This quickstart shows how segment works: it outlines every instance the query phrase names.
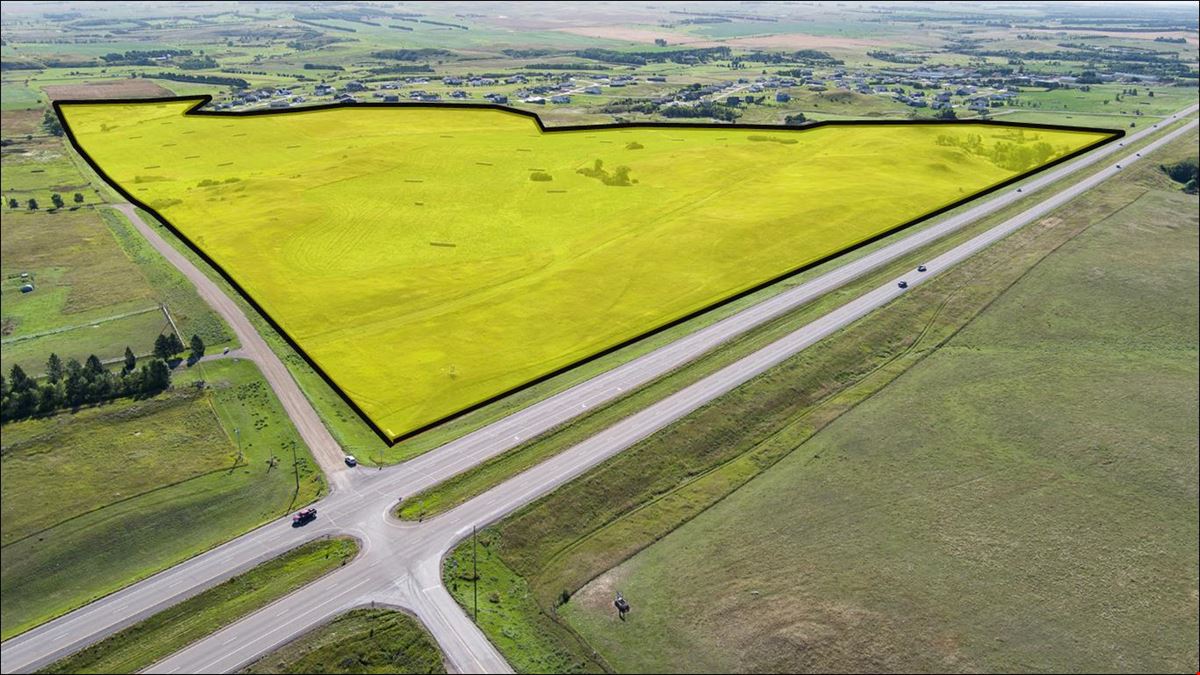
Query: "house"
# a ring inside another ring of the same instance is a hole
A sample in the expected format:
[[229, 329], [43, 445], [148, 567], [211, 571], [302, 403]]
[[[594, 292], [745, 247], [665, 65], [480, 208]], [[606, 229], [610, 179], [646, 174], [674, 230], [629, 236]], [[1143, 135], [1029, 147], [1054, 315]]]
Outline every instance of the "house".
[[777, 91], [775, 97], [776, 102], [781, 103], [785, 103], [790, 101], [790, 96], [787, 92]]
[[528, 103], [540, 105], [544, 105], [547, 101], [542, 97], [539, 96], [529, 97], [530, 98], [523, 99], [523, 102]]
[[740, 96], [732, 95], [734, 96], [728, 96], [726, 100], [726, 104], [732, 106], [737, 106], [741, 104], [742, 100]]
[[462, 90], [456, 90], [450, 93], [450, 98], [460, 99], [464, 99], [469, 98], [469, 94]]
[[564, 95], [556, 95], [551, 98], [551, 102], [555, 104], [567, 104], [571, 102], [570, 96]]
[[399, 96], [394, 94], [383, 95], [383, 102], [399, 102]]
[[327, 84], [322, 84], [317, 85], [314, 89], [314, 95], [320, 96], [331, 95], [335, 93], [335, 89], [331, 86]]
[[508, 104], [508, 96], [503, 94], [498, 94], [492, 93], [486, 95], [485, 98], [490, 100], [494, 103], [499, 104]]
[[589, 86], [583, 90], [585, 94], [593, 95], [597, 95], [602, 93], [601, 87], [597, 86]]
[[350, 92], [359, 91], [364, 91], [368, 89], [362, 82], [358, 81], [349, 81], [345, 86], [345, 90]]
[[285, 108], [289, 107], [288, 101], [284, 100], [274, 100], [269, 103], [269, 107], [277, 109], [280, 108]]

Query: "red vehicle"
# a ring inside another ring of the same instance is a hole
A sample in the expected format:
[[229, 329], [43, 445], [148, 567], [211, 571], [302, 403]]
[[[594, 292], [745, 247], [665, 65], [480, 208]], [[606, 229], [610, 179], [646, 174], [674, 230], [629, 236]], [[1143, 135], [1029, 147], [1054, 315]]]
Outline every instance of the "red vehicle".
[[316, 518], [317, 512], [317, 508], [311, 507], [300, 511], [293, 516], [293, 527], [301, 526]]

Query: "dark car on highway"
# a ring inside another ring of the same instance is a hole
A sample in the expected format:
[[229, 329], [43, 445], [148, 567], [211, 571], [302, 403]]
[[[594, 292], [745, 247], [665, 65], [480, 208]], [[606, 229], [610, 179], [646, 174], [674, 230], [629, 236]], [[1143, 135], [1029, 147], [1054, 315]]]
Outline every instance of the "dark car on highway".
[[317, 509], [313, 507], [309, 507], [298, 512], [293, 517], [293, 527], [298, 527], [306, 524], [317, 517]]

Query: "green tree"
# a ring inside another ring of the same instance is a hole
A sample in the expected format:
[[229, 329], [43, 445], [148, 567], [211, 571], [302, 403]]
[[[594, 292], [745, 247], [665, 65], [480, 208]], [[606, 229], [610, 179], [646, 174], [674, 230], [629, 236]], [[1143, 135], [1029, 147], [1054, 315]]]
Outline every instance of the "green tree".
[[168, 341], [172, 356], [173, 354], [178, 354], [184, 350], [184, 346], [178, 335], [173, 332], [168, 335]]
[[130, 348], [127, 346], [124, 353], [124, 359], [122, 373], [127, 374], [133, 372], [136, 367], [136, 357]]
[[84, 201], [84, 194], [77, 192], [73, 196], [73, 200], [75, 204], [82, 204]]
[[153, 354], [160, 359], [164, 360], [168, 360], [173, 353], [170, 339], [165, 334], [161, 334], [156, 337], [154, 345]]
[[51, 197], [52, 204], [56, 209], [61, 208], [65, 205], [65, 203], [62, 197], [59, 193], [53, 193]]
[[202, 339], [198, 335], [193, 334], [190, 339], [190, 346], [191, 358], [197, 361], [203, 357], [205, 352], [205, 345]]
[[141, 378], [141, 393], [151, 393], [164, 390], [170, 385], [170, 369], [164, 361], [155, 359], [142, 367], [140, 371]]
[[8, 205], [10, 209], [15, 209], [19, 208], [19, 201], [15, 198], [8, 198]]
[[103, 365], [99, 358], [94, 354], [91, 354], [86, 360], [84, 368], [85, 375], [89, 380], [93, 380], [104, 371]]
[[47, 360], [46, 369], [46, 373], [48, 380], [52, 383], [57, 383], [62, 379], [64, 372], [64, 367], [61, 358], [55, 353], [51, 353]]
[[30, 198], [27, 203], [28, 209], [32, 211], [38, 210], [39, 206], [37, 200], [33, 198]]
[[29, 390], [34, 386], [34, 382], [24, 371], [18, 364], [14, 364], [11, 369], [9, 379], [10, 393], [19, 393]]

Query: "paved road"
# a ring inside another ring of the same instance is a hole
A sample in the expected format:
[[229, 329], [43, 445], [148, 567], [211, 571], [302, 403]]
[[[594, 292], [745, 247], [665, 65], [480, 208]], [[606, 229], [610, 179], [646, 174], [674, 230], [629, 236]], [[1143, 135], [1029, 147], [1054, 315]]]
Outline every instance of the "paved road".
[[[506, 671], [506, 663], [440, 585], [440, 562], [444, 553], [475, 526], [491, 522], [547, 492], [902, 293], [891, 281], [795, 332], [626, 419], [582, 443], [437, 518], [418, 525], [401, 523], [388, 516], [398, 496], [415, 493], [673, 369], [753, 328], [1007, 204], [1020, 196], [1013, 192], [960, 214], [730, 317], [409, 462], [386, 470], [343, 472], [353, 478], [319, 504], [319, 520], [301, 529], [280, 520], [2, 644], [3, 672], [32, 670], [313, 537], [338, 533], [352, 534], [364, 543], [363, 551], [352, 564], [154, 665], [155, 672], [222, 672], [234, 669], [347, 608], [376, 602], [408, 608], [419, 616], [443, 648], [451, 665], [462, 671]], [[915, 286], [1119, 171], [1112, 166], [928, 263], [927, 273], [910, 272], [905, 278]], [[1114, 143], [1023, 186], [1025, 195], [1120, 150]], [[1193, 122], [1140, 151], [1145, 153], [1195, 126]]]
[[322, 422], [316, 412], [278, 356], [273, 352], [239, 306], [186, 257], [164, 240], [157, 229], [144, 222], [134, 206], [128, 202], [111, 206], [124, 214], [153, 247], [181, 272], [195, 287], [200, 297], [216, 311], [234, 331], [241, 346], [242, 356], [255, 362], [280, 401], [284, 409], [329, 480], [331, 487], [335, 489], [344, 485], [347, 473], [342, 450]]

